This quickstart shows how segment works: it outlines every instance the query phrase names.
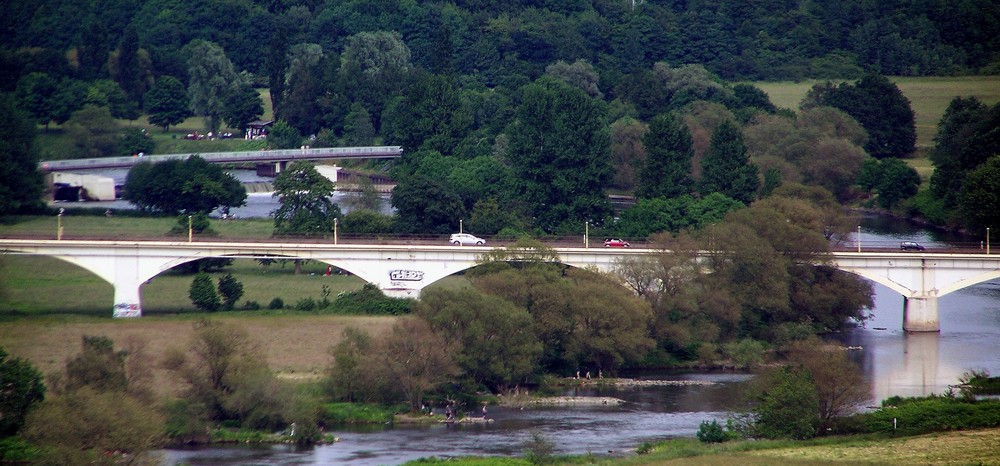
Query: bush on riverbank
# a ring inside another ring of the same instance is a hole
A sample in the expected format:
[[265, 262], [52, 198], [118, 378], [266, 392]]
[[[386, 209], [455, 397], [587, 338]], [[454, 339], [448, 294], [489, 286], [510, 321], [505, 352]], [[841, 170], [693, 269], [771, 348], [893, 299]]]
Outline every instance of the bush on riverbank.
[[408, 407], [396, 407], [373, 404], [342, 402], [324, 403], [320, 421], [328, 425], [335, 424], [384, 424], [392, 421], [395, 413], [408, 411]]
[[1000, 377], [991, 377], [987, 371], [972, 371], [960, 377], [960, 382], [964, 385], [963, 389], [974, 395], [1000, 395]]
[[892, 397], [884, 400], [881, 408], [873, 412], [856, 415], [863, 421], [864, 432], [898, 435], [915, 435], [933, 432], [1000, 427], [1000, 400], [979, 400], [934, 395], [922, 398], [908, 398]]
[[392, 298], [384, 295], [382, 291], [376, 286], [371, 284], [365, 284], [360, 290], [341, 293], [333, 304], [333, 308], [337, 313], [346, 314], [369, 315], [404, 315], [409, 314], [413, 303], [413, 299]]

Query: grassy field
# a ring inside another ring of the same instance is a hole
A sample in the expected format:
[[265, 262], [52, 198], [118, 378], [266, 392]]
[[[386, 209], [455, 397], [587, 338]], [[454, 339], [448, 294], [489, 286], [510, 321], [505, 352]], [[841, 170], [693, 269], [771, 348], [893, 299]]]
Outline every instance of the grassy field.
[[[119, 120], [119, 124], [124, 127], [146, 128], [157, 143], [156, 154], [223, 152], [245, 150], [257, 150], [256, 142], [247, 142], [240, 138], [223, 140], [185, 140], [184, 136], [193, 132], [206, 133], [205, 117], [189, 117], [179, 124], [171, 127], [165, 132], [162, 127], [151, 125], [148, 121], [148, 117], [144, 115], [135, 121]], [[66, 158], [63, 154], [69, 152], [73, 142], [60, 125], [51, 124], [47, 129], [40, 129], [37, 144], [41, 160], [60, 160]], [[273, 114], [269, 89], [257, 89], [263, 101], [264, 113], [261, 118], [265, 120], [273, 119]], [[224, 123], [220, 130], [237, 133], [237, 129], [225, 127]]]
[[[915, 114], [917, 134], [917, 147], [923, 149], [931, 147], [937, 131], [937, 125], [952, 99], [956, 97], [976, 97], [988, 105], [1000, 102], [1000, 76], [972, 76], [970, 77], [900, 77], [890, 78], [910, 101]], [[799, 82], [756, 82], [750, 83], [765, 91], [776, 106], [796, 110], [810, 88], [819, 81], [803, 81]]]
[[781, 441], [748, 441], [709, 445], [700, 444], [696, 439], [676, 439], [664, 443], [652, 453], [627, 459], [606, 461], [598, 464], [660, 466], [688, 466], [738, 464], [746, 466], [767, 465], [847, 465], [870, 464], [915, 465], [947, 465], [1000, 464], [1000, 428], [973, 431], [943, 432], [918, 436], [897, 438], [843, 437], [822, 438], [803, 442]]
[[330, 362], [328, 349], [339, 341], [344, 328], [351, 326], [376, 334], [386, 331], [399, 318], [391, 317], [316, 315], [288, 312], [276, 319], [272, 313], [233, 312], [208, 315], [195, 313], [170, 316], [158, 316], [135, 319], [110, 319], [110, 307], [105, 318], [64, 315], [7, 320], [0, 324], [0, 343], [11, 355], [29, 360], [44, 374], [50, 374], [64, 367], [66, 360], [80, 352], [82, 337], [102, 335], [110, 338], [121, 348], [129, 338], [145, 341], [148, 354], [152, 356], [156, 391], [161, 395], [173, 394], [179, 388], [175, 380], [161, 366], [161, 356], [170, 348], [184, 349], [192, 339], [194, 322], [205, 317], [234, 324], [246, 330], [260, 345], [271, 368], [282, 377], [295, 380], [316, 380]]
[[[5, 298], [0, 305], [0, 319], [12, 316], [31, 316], [66, 313], [109, 317], [113, 302], [113, 289], [111, 285], [82, 268], [51, 257], [14, 255], [3, 257]], [[276, 297], [281, 298], [287, 307], [293, 307], [297, 301], [308, 298], [320, 301], [323, 284], [330, 287], [332, 301], [339, 292], [359, 290], [364, 283], [357, 277], [345, 275], [324, 276], [327, 264], [311, 261], [303, 263], [301, 275], [295, 275], [290, 262], [277, 263], [265, 268], [252, 259], [237, 259], [232, 266], [219, 273], [212, 273], [214, 280], [229, 272], [244, 285], [244, 294], [237, 306], [249, 300], [256, 302], [265, 308]], [[143, 311], [146, 315], [193, 312], [198, 311], [187, 297], [193, 276], [168, 271], [155, 277], [141, 288]]]
[[[171, 230], [177, 223], [177, 219], [172, 217], [117, 217], [64, 215], [61, 220], [64, 238], [70, 239], [75, 237], [112, 239], [123, 238], [157, 238], [179, 240], [186, 240], [186, 234], [168, 236]], [[219, 240], [252, 238], [259, 239], [266, 239], [272, 236], [274, 224], [272, 219], [258, 218], [224, 220], [212, 220], [210, 228], [219, 234], [214, 237], [198, 237], [204, 240], [215, 239]], [[59, 221], [54, 217], [32, 216], [9, 217], [6, 222], [0, 224], [0, 237], [56, 237]]]

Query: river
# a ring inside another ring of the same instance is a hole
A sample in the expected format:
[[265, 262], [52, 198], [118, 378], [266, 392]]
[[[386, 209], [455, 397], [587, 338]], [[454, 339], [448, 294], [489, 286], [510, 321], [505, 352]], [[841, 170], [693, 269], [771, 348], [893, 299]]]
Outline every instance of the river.
[[[731, 374], [677, 374], [665, 376], [688, 384], [593, 392], [587, 394], [620, 397], [626, 404], [607, 406], [554, 407], [542, 409], [491, 409], [492, 423], [470, 425], [390, 426], [360, 429], [336, 429], [337, 443], [301, 450], [283, 445], [258, 448], [224, 447], [164, 450], [164, 465], [319, 465], [340, 464], [357, 466], [390, 465], [428, 456], [447, 457], [463, 455], [516, 455], [522, 453], [525, 444], [536, 432], [552, 443], [557, 453], [586, 454], [616, 454], [634, 450], [642, 442], [670, 437], [693, 436], [702, 421], [713, 419], [724, 421], [747, 375]], [[1000, 376], [1000, 278], [946, 295], [939, 300], [941, 333], [907, 334], [902, 331], [903, 299], [898, 293], [875, 283], [875, 304], [870, 321], [844, 334], [831, 337], [844, 345], [862, 349], [850, 352], [871, 387], [871, 406], [892, 395], [909, 396], [943, 394], [968, 370], [984, 370]], [[862, 247], [892, 247], [907, 239], [934, 248], [978, 244], [980, 239], [925, 228], [907, 221], [874, 215], [858, 216]], [[251, 194], [247, 206], [233, 211], [239, 217], [267, 216], [278, 205], [269, 194]]]

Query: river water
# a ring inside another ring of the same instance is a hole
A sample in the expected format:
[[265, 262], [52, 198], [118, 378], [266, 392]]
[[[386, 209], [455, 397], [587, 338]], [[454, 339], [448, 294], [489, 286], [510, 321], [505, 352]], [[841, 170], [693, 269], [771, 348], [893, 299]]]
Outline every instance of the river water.
[[[473, 425], [391, 426], [368, 431], [345, 429], [335, 431], [339, 442], [300, 451], [283, 445], [260, 448], [215, 448], [166, 451], [165, 465], [232, 465], [241, 464], [294, 465], [324, 465], [339, 464], [357, 466], [392, 465], [423, 457], [448, 457], [464, 455], [522, 455], [525, 443], [537, 432], [553, 444], [557, 453], [586, 454], [621, 454], [632, 451], [643, 442], [671, 437], [692, 437], [702, 421], [714, 419], [724, 421], [748, 376], [729, 373], [725, 374], [680, 374], [662, 377], [692, 384], [590, 392], [585, 394], [614, 396], [627, 401], [624, 405], [561, 407], [523, 410], [496, 408], [489, 411], [494, 423]], [[966, 370], [985, 370], [995, 375], [1000, 374], [1000, 279], [945, 295], [939, 302], [941, 333], [907, 334], [902, 331], [903, 297], [886, 287], [875, 284], [875, 304], [870, 321], [842, 335], [832, 336], [846, 346], [861, 347], [850, 354], [861, 367], [871, 390], [871, 406], [892, 395], [917, 396], [945, 393]], [[904, 221], [874, 216], [860, 217], [862, 247], [888, 247], [907, 239], [934, 247], [974, 243], [975, 239], [927, 229]]]
[[[301, 450], [282, 445], [257, 448], [221, 447], [164, 450], [164, 465], [326, 465], [337, 464], [361, 466], [398, 464], [422, 457], [448, 457], [466, 455], [518, 455], [536, 432], [553, 444], [557, 453], [586, 454], [620, 454], [633, 450], [643, 442], [671, 437], [693, 436], [702, 421], [714, 419], [724, 421], [747, 376], [739, 374], [677, 374], [660, 377], [685, 383], [674, 385], [574, 393], [617, 397], [627, 402], [621, 405], [598, 405], [520, 409], [491, 408], [492, 424], [397, 426], [357, 429], [335, 429], [338, 443]], [[875, 304], [868, 322], [834, 338], [846, 346], [862, 348], [851, 352], [871, 387], [871, 406], [892, 395], [919, 396], [944, 393], [968, 370], [984, 370], [1000, 376], [1000, 280], [995, 280], [946, 295], [939, 300], [941, 333], [907, 334], [902, 331], [903, 299], [898, 293], [875, 283]], [[862, 247], [891, 248], [906, 239], [934, 248], [977, 245], [980, 239], [929, 229], [904, 220], [871, 215], [857, 217]], [[269, 194], [250, 194], [247, 206], [233, 211], [238, 217], [265, 217], [278, 206]], [[339, 193], [336, 199], [343, 209], [351, 193]], [[128, 207], [121, 200], [107, 206]], [[384, 211], [392, 211], [386, 201]]]

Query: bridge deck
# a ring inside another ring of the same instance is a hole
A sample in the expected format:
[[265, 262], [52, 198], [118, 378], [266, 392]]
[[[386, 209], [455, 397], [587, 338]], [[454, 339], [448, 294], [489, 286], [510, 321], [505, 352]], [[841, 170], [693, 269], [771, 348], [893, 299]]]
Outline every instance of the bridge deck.
[[39, 162], [41, 171], [52, 172], [87, 169], [120, 168], [130, 167], [141, 161], [157, 162], [171, 160], [184, 160], [195, 154], [212, 163], [239, 163], [250, 162], [261, 163], [302, 160], [343, 159], [399, 158], [404, 150], [399, 146], [373, 146], [365, 147], [317, 148], [257, 151], [200, 153], [163, 154], [141, 157], [112, 157]]

